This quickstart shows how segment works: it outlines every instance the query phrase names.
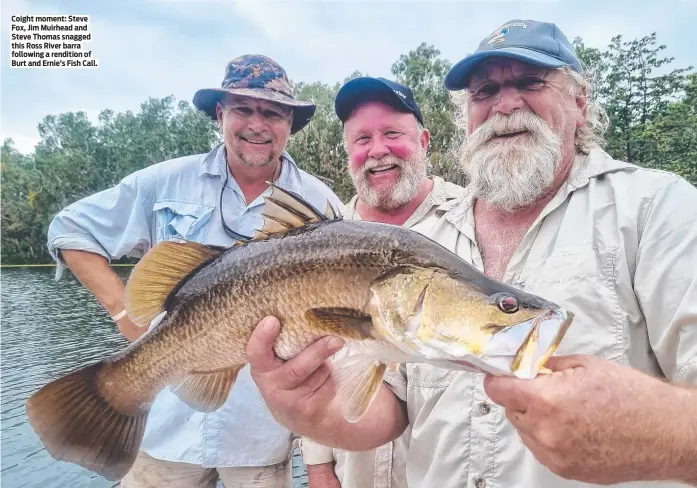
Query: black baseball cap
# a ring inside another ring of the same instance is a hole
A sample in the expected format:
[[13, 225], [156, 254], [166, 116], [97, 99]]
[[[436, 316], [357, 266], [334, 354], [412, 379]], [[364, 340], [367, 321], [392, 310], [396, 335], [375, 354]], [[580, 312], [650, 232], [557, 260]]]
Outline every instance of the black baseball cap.
[[370, 101], [377, 101], [387, 104], [400, 111], [412, 113], [422, 125], [424, 124], [421, 112], [415, 100], [411, 89], [399, 83], [379, 77], [360, 77], [345, 83], [338, 92], [335, 99], [335, 111], [338, 117], [343, 123], [358, 105]]

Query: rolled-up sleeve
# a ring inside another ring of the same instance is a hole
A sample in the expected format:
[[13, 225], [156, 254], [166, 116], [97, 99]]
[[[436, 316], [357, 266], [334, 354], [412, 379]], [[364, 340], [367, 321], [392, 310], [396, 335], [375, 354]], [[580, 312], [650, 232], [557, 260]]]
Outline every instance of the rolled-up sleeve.
[[118, 184], [113, 187], [86, 197], [66, 207], [54, 217], [48, 229], [47, 242], [48, 250], [57, 264], [56, 279], [60, 278], [64, 266], [59, 251], [61, 249], [82, 250], [98, 254], [106, 258], [109, 262], [127, 255], [140, 257], [150, 248], [152, 240], [150, 222], [152, 215], [152, 193], [150, 181], [154, 178], [142, 171], [127, 176]]
[[676, 178], [659, 190], [650, 202], [640, 235], [634, 286], [636, 295], [643, 310], [647, 325], [650, 343], [659, 364], [668, 379], [682, 383], [697, 384], [697, 189], [683, 179]]
[[330, 463], [334, 461], [333, 449], [329, 447], [317, 443], [308, 438], [302, 437], [300, 443], [300, 448], [303, 460], [306, 465], [315, 465], [319, 464]]

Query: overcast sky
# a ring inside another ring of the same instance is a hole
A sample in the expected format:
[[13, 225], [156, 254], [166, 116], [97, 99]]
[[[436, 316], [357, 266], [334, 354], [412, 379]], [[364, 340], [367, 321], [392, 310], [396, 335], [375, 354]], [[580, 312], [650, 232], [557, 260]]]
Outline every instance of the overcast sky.
[[[697, 66], [697, 0], [622, 0], [454, 1], [403, 0], [365, 1], [157, 0], [94, 1], [90, 0], [2, 0], [1, 137], [11, 137], [22, 152], [30, 152], [38, 139], [37, 125], [45, 115], [84, 110], [94, 122], [101, 109], [138, 111], [141, 102], [150, 97], [173, 96], [190, 101], [197, 88], [219, 86], [228, 60], [244, 53], [263, 53], [275, 59], [285, 68], [293, 81], [336, 83], [357, 70], [375, 76], [391, 77], [390, 68], [394, 61], [423, 42], [434, 45], [452, 64], [477, 48], [479, 41], [509, 19], [530, 19], [555, 22], [570, 40], [580, 35], [588, 45], [604, 49], [616, 33], [630, 39], [656, 32], [660, 43], [667, 45], [667, 53], [675, 58], [673, 67]], [[10, 64], [10, 20], [12, 15], [51, 15], [56, 14], [90, 15], [93, 40], [86, 44], [101, 64], [97, 69], [11, 69]]]

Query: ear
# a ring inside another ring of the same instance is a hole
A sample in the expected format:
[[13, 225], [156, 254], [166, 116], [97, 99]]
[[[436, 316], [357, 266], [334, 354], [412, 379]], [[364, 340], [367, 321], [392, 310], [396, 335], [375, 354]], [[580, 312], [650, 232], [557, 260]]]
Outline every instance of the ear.
[[222, 128], [223, 116], [223, 109], [220, 103], [216, 103], [216, 114], [218, 122], [218, 123]]
[[430, 134], [429, 130], [424, 128], [424, 129], [421, 135], [420, 142], [423, 148], [427, 150], [429, 146], [430, 142]]
[[584, 88], [583, 92], [575, 97], [576, 105], [578, 109], [578, 118], [576, 122], [576, 127], [579, 128], [583, 126], [586, 122], [587, 117], [588, 103], [587, 91]]

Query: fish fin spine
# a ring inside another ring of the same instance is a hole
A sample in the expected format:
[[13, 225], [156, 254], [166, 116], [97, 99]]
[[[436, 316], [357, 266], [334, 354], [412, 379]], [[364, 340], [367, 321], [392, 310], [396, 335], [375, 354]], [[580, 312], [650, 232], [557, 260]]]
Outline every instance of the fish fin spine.
[[271, 182], [268, 182], [272, 190], [270, 195], [264, 197], [265, 204], [262, 213], [264, 222], [263, 226], [255, 235], [254, 240], [263, 239], [282, 235], [292, 230], [305, 227], [314, 223], [323, 221], [342, 220], [341, 212], [334, 209], [328, 201], [324, 212], [319, 210], [306, 200], [295, 192], [284, 189]]

